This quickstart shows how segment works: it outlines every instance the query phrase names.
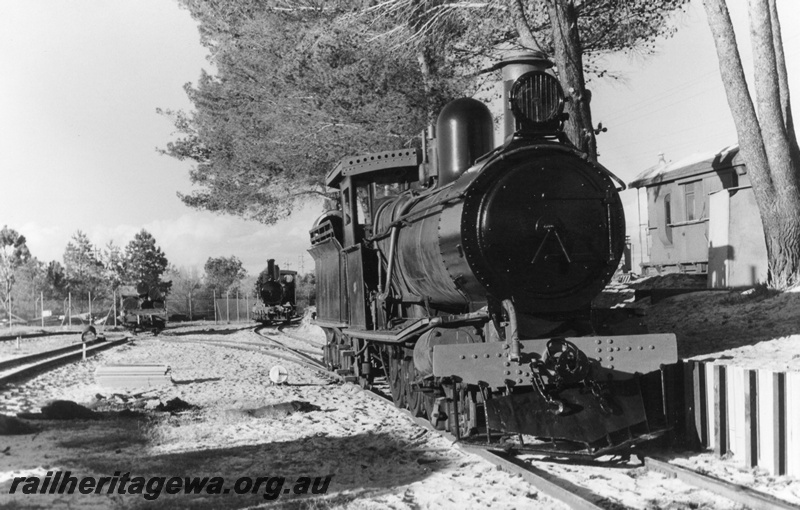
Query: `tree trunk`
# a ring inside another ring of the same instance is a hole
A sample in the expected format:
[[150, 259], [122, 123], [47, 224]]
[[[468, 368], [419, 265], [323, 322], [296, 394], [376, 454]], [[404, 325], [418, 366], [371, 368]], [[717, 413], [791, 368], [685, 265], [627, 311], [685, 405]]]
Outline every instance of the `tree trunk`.
[[773, 41], [778, 79], [782, 114], [787, 136], [791, 147], [792, 157], [796, 161], [800, 160], [800, 149], [794, 127], [793, 122], [787, 72], [780, 25], [776, 4], [774, 0], [769, 0], [770, 18], [772, 29]]
[[566, 132], [569, 139], [580, 149], [588, 154], [592, 160], [597, 161], [597, 149], [590, 108], [591, 94], [585, 87], [583, 68], [581, 43], [578, 31], [577, 16], [573, 0], [547, 0], [548, 10], [552, 28], [555, 53], [555, 60], [561, 84], [569, 100], [566, 108], [570, 118], [566, 123]]
[[433, 72], [434, 67], [431, 63], [431, 58], [425, 46], [421, 46], [417, 51], [417, 58], [423, 82], [426, 102], [426, 111], [427, 125], [431, 126], [435, 125], [437, 112], [433, 111], [432, 103], [431, 99], [434, 92], [435, 77], [433, 76]]
[[541, 51], [544, 51], [536, 39], [526, 17], [524, 9], [524, 5], [522, 0], [509, 0], [509, 10], [513, 18], [514, 25], [518, 33], [521, 45], [529, 49]]
[[715, 41], [722, 79], [736, 128], [741, 153], [747, 166], [763, 225], [768, 259], [768, 284], [773, 288], [784, 289], [800, 281], [800, 198], [797, 183], [797, 161], [793, 160], [781, 111], [780, 90], [769, 9], [765, 0], [750, 0], [751, 34], [754, 53], [757, 98], [759, 113], [758, 118], [747, 87], [730, 17], [724, 0], [703, 0], [710, 28]]

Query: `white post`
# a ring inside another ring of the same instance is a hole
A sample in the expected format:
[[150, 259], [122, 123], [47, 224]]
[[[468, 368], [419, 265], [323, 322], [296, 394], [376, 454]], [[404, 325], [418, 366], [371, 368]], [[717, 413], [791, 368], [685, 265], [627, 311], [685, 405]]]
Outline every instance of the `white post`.
[[245, 294], [246, 306], [246, 319], [249, 323], [250, 320], [249, 315], [249, 298], [248, 294]]
[[226, 291], [226, 323], [230, 324], [229, 304], [229, 291]]
[[89, 319], [90, 325], [92, 322], [92, 296], [90, 291], [88, 292], [89, 306]]
[[213, 299], [212, 304], [214, 312], [214, 316], [215, 324], [217, 324], [217, 317], [216, 298], [216, 293], [215, 289], [211, 292], [213, 292]]
[[68, 320], [68, 327], [71, 327], [71, 292], [69, 292], [68, 295], [68, 314], [67, 312]]
[[114, 327], [117, 327], [117, 317], [116, 298], [116, 294], [115, 290], [112, 290], [112, 298], [113, 302], [112, 304], [113, 308], [114, 322]]
[[236, 309], [237, 313], [236, 315], [237, 319], [237, 323], [240, 322], [239, 300], [239, 291], [237, 287], [236, 294]]
[[44, 314], [43, 292], [40, 292], [41, 310], [41, 323], [43, 328], [44, 326], [44, 317], [43, 312]]
[[82, 343], [82, 356], [84, 362], [86, 359], [86, 343], [84, 340]]

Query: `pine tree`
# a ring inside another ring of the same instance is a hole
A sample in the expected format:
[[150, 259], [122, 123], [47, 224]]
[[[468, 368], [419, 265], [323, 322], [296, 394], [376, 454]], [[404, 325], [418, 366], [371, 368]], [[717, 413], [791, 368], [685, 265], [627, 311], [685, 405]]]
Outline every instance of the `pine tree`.
[[154, 237], [143, 228], [125, 248], [125, 261], [127, 268], [126, 274], [129, 283], [135, 286], [141, 283], [145, 284], [150, 288], [158, 289], [161, 293], [166, 294], [171, 286], [171, 282], [165, 282], [160, 279], [168, 268], [168, 261], [161, 248], [157, 246]]
[[103, 265], [98, 252], [89, 239], [82, 231], [78, 230], [67, 244], [63, 257], [66, 286], [75, 298], [79, 297], [84, 298], [90, 293], [97, 298], [105, 289], [105, 284], [103, 276]]

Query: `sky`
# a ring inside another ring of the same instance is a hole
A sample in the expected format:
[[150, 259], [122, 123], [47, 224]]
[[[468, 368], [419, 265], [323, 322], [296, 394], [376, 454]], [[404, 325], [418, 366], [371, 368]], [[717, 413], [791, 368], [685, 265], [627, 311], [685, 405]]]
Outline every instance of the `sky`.
[[[270, 227], [229, 216], [223, 216], [187, 208], [175, 193], [191, 193], [190, 164], [157, 153], [174, 137], [173, 126], [156, 109], [192, 109], [182, 85], [197, 82], [202, 69], [212, 72], [194, 20], [172, 0], [0, 0], [0, 222], [23, 234], [33, 255], [43, 261], [62, 260], [65, 245], [81, 229], [98, 248], [111, 241], [124, 248], [142, 228], [150, 232], [173, 265], [201, 269], [208, 257], [237, 256], [251, 275], [257, 274], [272, 257], [283, 267], [307, 271], [314, 266], [308, 250], [308, 229], [320, 211], [318, 204], [308, 206], [286, 221]], [[591, 80], [593, 119], [609, 129], [597, 138], [601, 162], [627, 182], [658, 161], [659, 152], [672, 162], [699, 153], [713, 153], [737, 140], [718, 70], [716, 54], [700, 1], [693, 0], [686, 13], [678, 16], [678, 33], [658, 43], [656, 54], [611, 55], [605, 62], [618, 79]], [[800, 23], [800, 1], [778, 0], [795, 114], [800, 119]], [[750, 63], [745, 0], [729, 0], [746, 69]], [[629, 234], [637, 241], [636, 190], [623, 193]]]

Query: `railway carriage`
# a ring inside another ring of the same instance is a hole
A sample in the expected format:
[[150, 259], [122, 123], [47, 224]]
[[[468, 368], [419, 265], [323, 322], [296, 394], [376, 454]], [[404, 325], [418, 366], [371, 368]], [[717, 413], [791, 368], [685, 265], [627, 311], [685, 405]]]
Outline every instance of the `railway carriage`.
[[494, 445], [512, 436], [537, 438], [526, 446], [540, 451], [593, 456], [625, 450], [665, 433], [673, 426], [676, 341], [673, 334], [646, 334], [639, 318], [620, 310], [593, 310], [591, 302], [611, 279], [624, 249], [625, 223], [619, 192], [625, 185], [608, 170], [574, 147], [562, 132], [564, 95], [544, 56], [524, 53], [500, 62], [505, 87], [504, 144], [494, 148], [492, 115], [483, 103], [469, 98], [453, 101], [440, 112], [433, 136], [425, 136], [421, 147], [343, 158], [326, 176], [326, 186], [338, 192], [338, 207], [321, 215], [310, 232], [317, 284], [317, 324], [326, 331], [325, 361], [329, 367], [367, 387], [379, 373], [387, 377], [395, 404], [448, 430], [464, 441]]

